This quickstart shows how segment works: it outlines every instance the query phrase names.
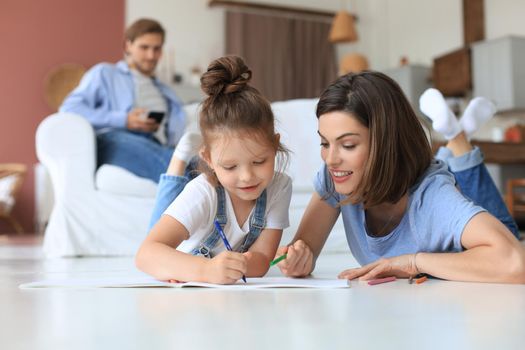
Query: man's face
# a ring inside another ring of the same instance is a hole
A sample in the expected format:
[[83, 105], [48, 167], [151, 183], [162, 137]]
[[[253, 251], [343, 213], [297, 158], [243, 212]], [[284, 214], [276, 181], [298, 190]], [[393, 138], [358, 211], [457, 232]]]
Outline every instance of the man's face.
[[126, 45], [127, 61], [131, 68], [134, 68], [143, 74], [151, 76], [154, 72], [162, 53], [163, 39], [162, 35], [157, 33], [147, 33], [136, 38], [133, 42], [127, 40]]

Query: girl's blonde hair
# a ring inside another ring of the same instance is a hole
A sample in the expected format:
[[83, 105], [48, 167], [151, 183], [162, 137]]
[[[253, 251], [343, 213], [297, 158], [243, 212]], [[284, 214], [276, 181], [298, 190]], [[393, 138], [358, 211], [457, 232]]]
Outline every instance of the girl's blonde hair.
[[[208, 97], [203, 101], [200, 113], [199, 123], [203, 139], [203, 152], [209, 155], [212, 138], [212, 134], [224, 134], [236, 132], [268, 144], [278, 155], [278, 168], [281, 172], [287, 164], [289, 151], [280, 142], [276, 135], [274, 123], [274, 116], [269, 101], [256, 89], [248, 84], [252, 75], [251, 70], [247, 67], [243, 59], [237, 56], [225, 56], [211, 62], [207, 70], [201, 77], [201, 88]], [[201, 162], [200, 170], [207, 174], [209, 180], [213, 183], [218, 184], [218, 180], [212, 170]]]

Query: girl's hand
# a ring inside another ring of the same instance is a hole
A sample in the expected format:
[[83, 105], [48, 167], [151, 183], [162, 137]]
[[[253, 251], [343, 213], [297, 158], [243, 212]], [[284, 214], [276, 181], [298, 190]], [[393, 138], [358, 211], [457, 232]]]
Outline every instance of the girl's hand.
[[248, 265], [247, 263], [248, 257], [238, 252], [224, 251], [211, 259], [207, 260], [206, 270], [205, 274], [207, 282], [219, 284], [232, 284], [239, 280], [242, 276], [246, 274]]
[[345, 270], [339, 274], [338, 278], [349, 280], [359, 278], [359, 280], [369, 280], [373, 279], [393, 276], [403, 278], [407, 278], [415, 275], [419, 273], [416, 263], [416, 254], [408, 254], [389, 258], [383, 258], [362, 267]]
[[281, 256], [286, 253], [288, 257], [277, 264], [283, 274], [290, 277], [303, 277], [309, 275], [313, 269], [313, 253], [309, 246], [303, 240], [298, 240], [291, 245], [279, 248], [277, 251], [276, 258]]

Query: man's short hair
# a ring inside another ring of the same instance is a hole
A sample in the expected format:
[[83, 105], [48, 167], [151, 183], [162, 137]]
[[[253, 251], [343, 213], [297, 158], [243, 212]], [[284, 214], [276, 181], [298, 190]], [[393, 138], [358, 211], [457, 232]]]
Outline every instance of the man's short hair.
[[157, 21], [150, 19], [145, 18], [137, 20], [133, 23], [126, 29], [125, 34], [125, 41], [133, 42], [137, 38], [145, 34], [154, 33], [162, 35], [162, 41], [164, 42], [165, 35], [165, 31], [161, 24]]

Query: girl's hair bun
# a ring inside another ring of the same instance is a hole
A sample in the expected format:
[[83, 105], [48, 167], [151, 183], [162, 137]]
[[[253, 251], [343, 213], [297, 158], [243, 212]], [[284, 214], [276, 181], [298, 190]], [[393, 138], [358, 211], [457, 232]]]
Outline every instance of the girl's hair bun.
[[210, 63], [207, 70], [201, 77], [201, 90], [209, 96], [217, 96], [221, 94], [228, 94], [243, 90], [247, 85], [250, 80], [252, 75], [251, 71], [240, 57], [231, 55], [219, 58]]

